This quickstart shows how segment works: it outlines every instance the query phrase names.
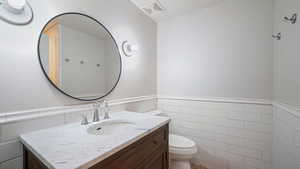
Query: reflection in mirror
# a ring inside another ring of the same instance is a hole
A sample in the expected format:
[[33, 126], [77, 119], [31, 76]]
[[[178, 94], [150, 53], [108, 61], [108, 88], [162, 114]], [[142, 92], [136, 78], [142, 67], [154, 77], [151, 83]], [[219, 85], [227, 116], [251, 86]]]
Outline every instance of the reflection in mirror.
[[47, 24], [42, 31], [39, 40], [39, 59], [44, 72], [47, 77], [55, 87], [68, 96], [81, 100], [87, 100], [87, 101], [99, 99], [109, 94], [117, 84], [119, 80], [121, 72], [121, 59], [117, 45], [113, 37], [104, 26], [94, 19], [85, 15], [77, 13], [67, 13], [55, 17], [50, 21]]

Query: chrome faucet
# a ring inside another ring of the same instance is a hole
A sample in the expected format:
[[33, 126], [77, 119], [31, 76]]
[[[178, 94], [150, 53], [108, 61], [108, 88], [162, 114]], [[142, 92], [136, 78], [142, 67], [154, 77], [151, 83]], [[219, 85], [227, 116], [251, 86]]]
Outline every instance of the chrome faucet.
[[110, 119], [109, 114], [109, 110], [108, 103], [105, 99], [102, 104], [102, 106], [104, 113], [104, 119]]
[[94, 111], [93, 118], [93, 122], [97, 122], [100, 121], [99, 116], [99, 109], [100, 105], [99, 102], [97, 102], [93, 105]]
[[82, 114], [82, 118], [81, 125], [88, 125], [89, 123], [87, 117], [87, 115]]

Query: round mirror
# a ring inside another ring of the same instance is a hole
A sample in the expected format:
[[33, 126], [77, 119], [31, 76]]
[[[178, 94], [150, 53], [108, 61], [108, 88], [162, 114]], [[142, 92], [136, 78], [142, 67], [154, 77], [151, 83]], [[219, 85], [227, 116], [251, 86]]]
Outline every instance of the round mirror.
[[122, 66], [120, 54], [115, 40], [110, 33], [100, 22], [93, 18], [84, 14], [76, 13], [64, 13], [53, 18], [45, 25], [40, 35], [38, 49], [39, 61], [44, 72], [49, 81], [61, 92], [73, 98], [86, 101], [96, 100], [106, 96], [115, 88], [120, 78]]

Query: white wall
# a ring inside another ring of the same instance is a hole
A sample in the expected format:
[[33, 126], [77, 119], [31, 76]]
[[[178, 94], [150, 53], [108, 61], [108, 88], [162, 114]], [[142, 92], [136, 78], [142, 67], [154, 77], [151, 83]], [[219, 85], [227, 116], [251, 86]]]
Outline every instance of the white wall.
[[290, 109], [286, 109], [286, 106], [280, 106], [276, 105], [274, 108], [274, 124], [273, 131], [274, 129], [273, 140], [273, 169], [300, 169], [300, 116], [292, 113], [295, 110]]
[[198, 10], [173, 19], [158, 23], [158, 95], [206, 97], [248, 98], [261, 99], [272, 99], [272, 40], [269, 36], [272, 34], [273, 16], [272, 10], [273, 8], [272, 0], [226, 0], [214, 7]]
[[156, 24], [128, 1], [110, 0], [111, 1], [101, 0], [92, 0], [88, 1], [76, 0], [53, 0], [49, 1], [29, 0], [34, 12], [34, 19], [31, 24], [24, 26], [16, 26], [0, 21], [0, 33], [2, 36], [0, 40], [0, 52], [1, 58], [0, 65], [1, 69], [0, 74], [1, 79], [0, 86], [0, 113], [14, 111], [65, 105], [70, 104], [79, 103], [79, 102], [65, 96], [56, 90], [45, 78], [40, 67], [37, 54], [37, 45], [40, 31], [50, 18], [60, 13], [73, 11], [80, 12], [93, 16], [105, 25], [112, 33], [119, 45], [125, 40], [139, 44], [140, 50], [137, 56], [129, 58], [122, 56], [123, 66], [122, 76], [119, 84], [112, 94], [107, 98], [115, 99], [156, 94]]
[[[158, 26], [158, 70], [157, 74], [158, 80], [158, 107], [173, 118], [171, 131], [177, 134], [183, 135], [194, 140], [197, 144], [199, 151], [193, 161], [194, 165], [201, 165], [211, 169], [244, 169], [248, 168], [271, 169], [272, 117], [272, 108], [270, 100], [272, 99], [273, 53], [272, 40], [271, 36], [273, 27], [273, 0], [227, 0], [209, 8], [200, 9], [166, 21], [160, 22]], [[241, 97], [244, 102], [240, 102]]]
[[289, 24], [282, 21], [284, 16], [290, 17], [294, 13], [298, 13], [298, 17], [300, 14], [300, 1], [294, 0], [275, 0], [275, 6], [274, 29], [274, 34], [282, 31], [282, 40], [278, 41], [274, 41], [274, 85], [275, 101], [282, 102], [291, 105], [300, 107], [300, 88], [299, 67], [300, 59], [299, 55], [300, 31], [300, 23], [299, 21], [294, 25]]
[[290, 17], [294, 13], [298, 13], [298, 17], [300, 14], [300, 1], [294, 0], [274, 0], [275, 4], [274, 7], [275, 11], [274, 18], [274, 34], [281, 32], [283, 38], [279, 41], [274, 41], [274, 101], [275, 99], [274, 114], [273, 159], [273, 169], [299, 169], [300, 167], [300, 123], [300, 75], [299, 77], [300, 69], [299, 45], [300, 43], [300, 25], [299, 18], [297, 23], [293, 25], [282, 21], [284, 16]]

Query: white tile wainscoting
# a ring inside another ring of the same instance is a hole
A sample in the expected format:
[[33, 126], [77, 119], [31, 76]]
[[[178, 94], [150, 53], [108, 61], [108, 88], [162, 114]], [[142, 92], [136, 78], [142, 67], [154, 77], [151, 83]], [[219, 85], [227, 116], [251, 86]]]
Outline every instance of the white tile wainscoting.
[[[299, 110], [295, 110], [285, 105], [275, 103], [273, 107], [271, 101], [258, 100], [215, 98], [188, 98], [168, 97], [145, 96], [141, 97], [110, 101], [112, 112], [127, 110], [143, 112], [158, 108], [162, 110], [172, 118], [171, 127], [171, 132], [183, 135], [192, 139], [198, 144], [199, 152], [193, 162], [194, 164], [204, 166], [210, 169], [271, 169], [271, 163], [273, 162], [273, 169], [299, 169], [300, 159], [300, 117]], [[80, 117], [83, 112], [87, 112], [91, 118], [92, 114], [91, 105], [83, 105], [79, 106], [70, 106], [10, 113], [2, 113], [0, 116], [0, 169], [22, 169], [22, 147], [18, 140], [20, 134], [36, 130], [80, 121]], [[274, 160], [272, 160], [272, 139], [274, 136], [273, 155]]]
[[[51, 108], [8, 113], [1, 113], [0, 116], [0, 169], [22, 169], [22, 156], [23, 150], [18, 138], [20, 134], [29, 132], [41, 129], [48, 128], [69, 123], [80, 122], [82, 113], [87, 113], [90, 121], [92, 118], [92, 107], [90, 103], [86, 105], [67, 106]], [[156, 96], [146, 96], [116, 100], [109, 101], [111, 112], [115, 112], [124, 110], [128, 110], [140, 112], [145, 112], [151, 110], [156, 109]]]
[[185, 136], [194, 140], [197, 144], [199, 151], [193, 161], [194, 165], [201, 165], [211, 169], [271, 169], [272, 141], [272, 124], [273, 120], [272, 105], [271, 101], [258, 100], [215, 98], [185, 98], [163, 97], [158, 97], [158, 108], [171, 117], [172, 121], [171, 123], [170, 132]]
[[286, 105], [282, 104], [275, 103], [273, 113], [274, 111], [273, 140], [273, 169], [300, 169], [300, 109]]

